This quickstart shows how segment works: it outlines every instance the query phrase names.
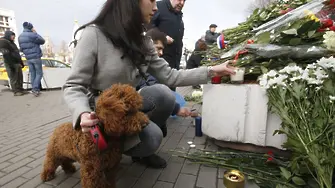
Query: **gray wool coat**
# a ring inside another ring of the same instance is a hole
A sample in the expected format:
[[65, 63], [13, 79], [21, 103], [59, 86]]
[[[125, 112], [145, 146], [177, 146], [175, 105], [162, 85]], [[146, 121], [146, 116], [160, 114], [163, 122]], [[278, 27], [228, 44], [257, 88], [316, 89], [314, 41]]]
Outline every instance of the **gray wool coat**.
[[[89, 89], [93, 89], [102, 91], [117, 83], [129, 84], [135, 87], [139, 82], [141, 77], [138, 71], [127, 58], [121, 59], [122, 53], [119, 49], [114, 47], [112, 43], [100, 30], [97, 26], [92, 25], [86, 27], [83, 31], [77, 45], [74, 53], [72, 69], [70, 74], [63, 88], [65, 101], [68, 106], [73, 117], [73, 126], [75, 127], [79, 126], [80, 120], [80, 115], [85, 112], [91, 112], [87, 94]], [[147, 72], [157, 78], [160, 83], [173, 87], [180, 86], [185, 86], [208, 83], [208, 68], [204, 67], [188, 70], [178, 70], [170, 68], [167, 62], [163, 59], [158, 57], [151, 40], [147, 44], [151, 46], [150, 55], [146, 56], [147, 65], [141, 66], [141, 70], [145, 73]], [[129, 149], [140, 142], [139, 137], [136, 135], [126, 139], [125, 150]]]

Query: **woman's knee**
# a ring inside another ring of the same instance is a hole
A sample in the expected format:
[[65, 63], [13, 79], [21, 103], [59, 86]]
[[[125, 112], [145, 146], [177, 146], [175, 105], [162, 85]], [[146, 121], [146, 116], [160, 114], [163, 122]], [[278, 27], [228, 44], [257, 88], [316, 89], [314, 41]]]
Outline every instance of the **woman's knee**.
[[174, 93], [166, 86], [162, 84], [154, 84], [156, 85], [148, 86], [140, 90], [140, 94], [145, 98], [149, 98], [154, 101], [151, 102], [155, 103], [158, 106], [165, 106], [163, 107], [171, 106], [172, 108], [173, 109], [175, 102], [176, 99]]
[[159, 148], [163, 138], [163, 135], [161, 130], [155, 123], [151, 122], [143, 129], [143, 130], [139, 135], [141, 141], [147, 152], [147, 154], [154, 154], [158, 149]]

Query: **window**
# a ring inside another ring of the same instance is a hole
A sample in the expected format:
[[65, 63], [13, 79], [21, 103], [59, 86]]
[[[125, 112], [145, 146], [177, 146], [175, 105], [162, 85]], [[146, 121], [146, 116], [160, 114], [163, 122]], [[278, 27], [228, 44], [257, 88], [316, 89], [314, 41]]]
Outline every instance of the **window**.
[[[45, 67], [53, 67], [49, 62], [48, 60], [42, 59], [42, 66]], [[24, 65], [27, 66], [28, 66], [27, 61], [28, 60], [23, 60]]]
[[49, 67], [53, 67], [53, 66], [48, 60], [42, 59], [42, 66]]
[[54, 60], [49, 60], [53, 66], [53, 67], [58, 68], [67, 68], [69, 67], [65, 64], [61, 62]]
[[10, 27], [9, 26], [9, 17], [1, 16], [0, 17], [0, 26]]

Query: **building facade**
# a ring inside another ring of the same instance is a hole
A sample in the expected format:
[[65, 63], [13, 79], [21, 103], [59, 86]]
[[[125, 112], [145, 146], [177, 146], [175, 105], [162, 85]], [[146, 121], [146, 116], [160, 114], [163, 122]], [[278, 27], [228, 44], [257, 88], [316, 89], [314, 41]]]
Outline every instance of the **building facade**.
[[49, 36], [43, 36], [43, 37], [45, 40], [45, 44], [41, 46], [43, 54], [43, 56], [49, 58], [53, 58], [55, 56], [54, 52], [54, 48], [53, 50], [54, 46], [53, 43], [50, 38]]
[[[14, 32], [18, 35], [17, 31], [17, 27], [16, 23], [15, 14], [13, 10], [6, 9], [0, 8], [0, 37], [3, 37], [5, 32], [5, 31], [9, 30]], [[17, 36], [15, 42], [17, 43]]]

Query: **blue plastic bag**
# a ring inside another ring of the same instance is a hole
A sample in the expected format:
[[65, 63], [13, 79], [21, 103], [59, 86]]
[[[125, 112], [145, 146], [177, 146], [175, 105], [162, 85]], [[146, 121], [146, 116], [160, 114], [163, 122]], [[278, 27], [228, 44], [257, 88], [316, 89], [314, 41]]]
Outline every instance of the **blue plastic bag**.
[[[176, 100], [176, 102], [181, 106], [179, 107], [184, 107], [186, 105], [186, 101], [185, 101], [184, 97], [176, 92], [174, 92]], [[170, 117], [176, 117], [176, 115], [172, 116]]]

